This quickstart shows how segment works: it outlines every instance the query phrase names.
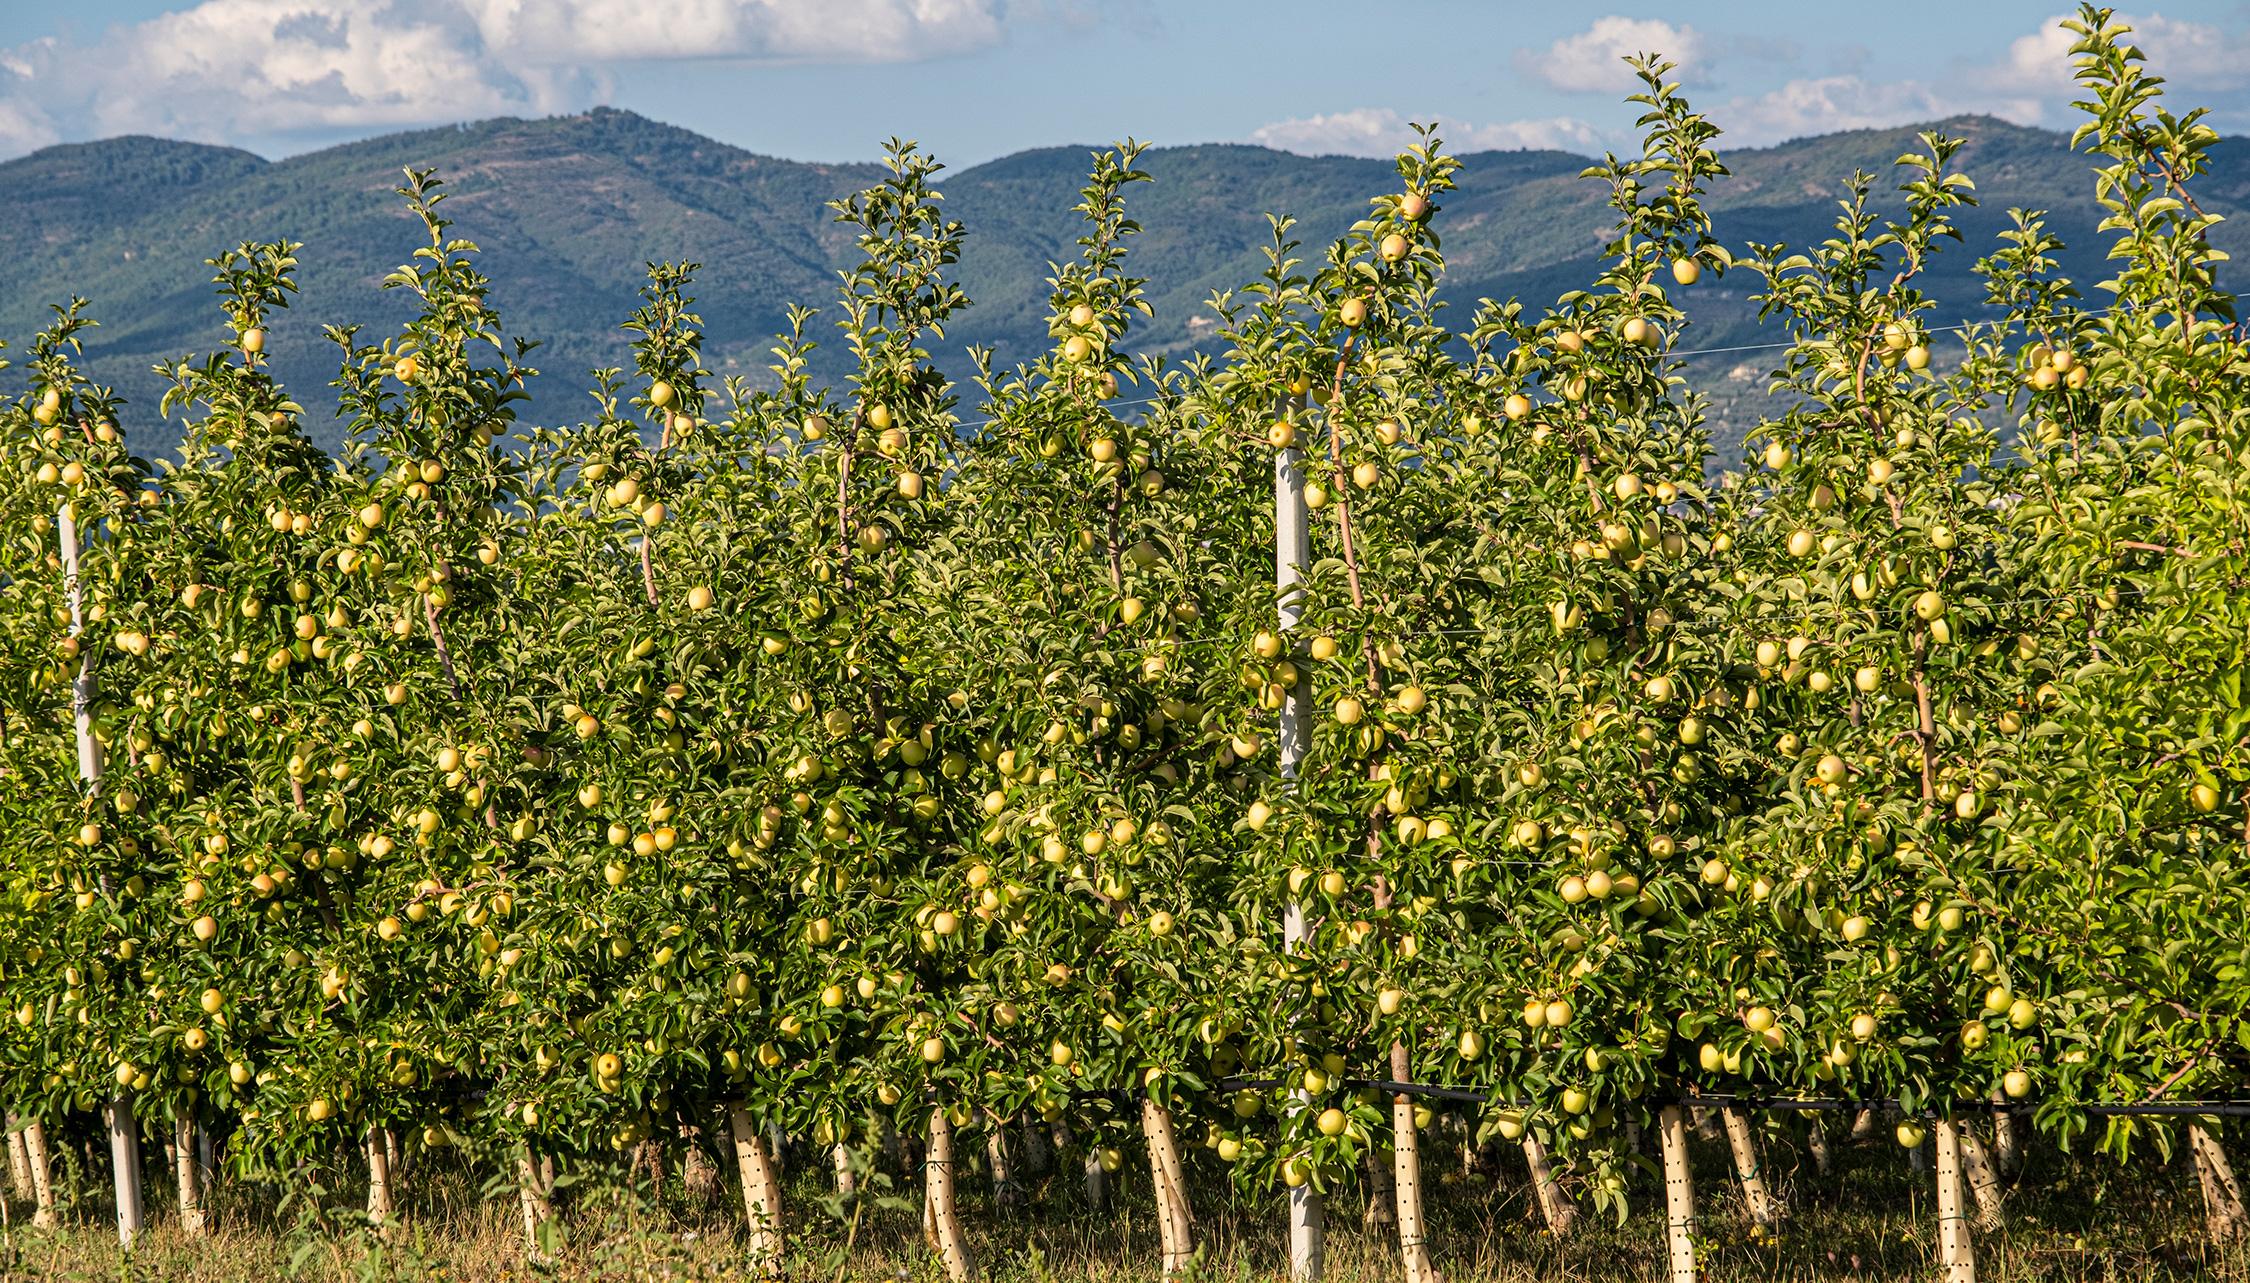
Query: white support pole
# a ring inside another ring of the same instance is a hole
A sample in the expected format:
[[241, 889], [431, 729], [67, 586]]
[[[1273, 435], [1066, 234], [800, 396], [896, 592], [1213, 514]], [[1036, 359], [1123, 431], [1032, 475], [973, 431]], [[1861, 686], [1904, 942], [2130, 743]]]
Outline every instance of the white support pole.
[[[58, 530], [65, 575], [65, 592], [70, 618], [69, 635], [80, 640], [80, 666], [72, 691], [72, 707], [80, 776], [89, 798], [99, 797], [103, 766], [102, 752], [91, 725], [91, 708], [94, 701], [93, 658], [96, 648], [86, 640], [80, 584], [79, 542], [73, 505], [65, 503], [58, 512]], [[119, 1240], [124, 1247], [131, 1248], [144, 1226], [138, 1126], [125, 1091], [121, 1089], [103, 1106], [112, 1156]]]
[[925, 1169], [926, 1208], [942, 1265], [950, 1283], [967, 1283], [978, 1271], [961, 1227], [956, 1200], [955, 1135], [946, 1108], [940, 1104], [931, 1111]]
[[1160, 1236], [1162, 1279], [1178, 1280], [1193, 1270], [1194, 1257], [1192, 1221], [1174, 1129], [1169, 1111], [1152, 1096], [1144, 1096], [1141, 1103], [1143, 1133], [1148, 1147]]
[[[1280, 627], [1285, 633], [1294, 630], [1302, 619], [1303, 599], [1298, 587], [1309, 559], [1308, 513], [1300, 451], [1293, 446], [1276, 451], [1274, 470], [1275, 522], [1275, 577]], [[1311, 1283], [1323, 1274], [1324, 1226], [1321, 1196], [1308, 1183], [1288, 1190], [1290, 1278], [1296, 1283]], [[1294, 687], [1285, 690], [1280, 716], [1278, 739], [1280, 770], [1284, 781], [1293, 782], [1306, 750], [1307, 730], [1302, 694]], [[1294, 953], [1308, 936], [1304, 907], [1292, 898], [1284, 913], [1285, 948]], [[1310, 1101], [1301, 1090], [1295, 1093], [1297, 1110], [1307, 1107]], [[1282, 412], [1291, 410], [1292, 401], [1284, 397]]]
[[785, 1243], [782, 1223], [778, 1175], [758, 1127], [740, 1101], [729, 1103], [728, 1111], [735, 1161], [739, 1176], [750, 1237], [753, 1275], [760, 1278], [776, 1277], [782, 1272]]
[[93, 656], [96, 649], [84, 636], [78, 536], [73, 505], [65, 504], [58, 510], [58, 531], [65, 578], [65, 594], [70, 618], [69, 635], [80, 641], [80, 667], [73, 685], [72, 704], [80, 776], [89, 796], [98, 796], [104, 762], [101, 748], [91, 729], [91, 707], [94, 701]]
[[1945, 1283], [1976, 1283], [1977, 1274], [1974, 1250], [1964, 1207], [1958, 1124], [1952, 1119], [1939, 1120], [1934, 1128], [1937, 1167], [1940, 1265]]
[[1681, 1105], [1666, 1105], [1659, 1114], [1659, 1137], [1665, 1183], [1667, 1276], [1670, 1283], [1699, 1283], [1695, 1250], [1696, 1218], [1692, 1177], [1688, 1161], [1687, 1130]]
[[364, 1147], [369, 1170], [369, 1183], [366, 1210], [370, 1224], [379, 1232], [385, 1232], [391, 1227], [395, 1214], [389, 1153], [384, 1136], [384, 1129], [378, 1126], [368, 1128], [364, 1138]]
[[35, 1118], [23, 1131], [30, 1169], [35, 1208], [32, 1227], [37, 1230], [53, 1230], [60, 1224], [52, 1178], [52, 1165], [44, 1124]]
[[6, 1111], [5, 1118], [7, 1136], [9, 1175], [9, 1192], [18, 1197], [30, 1197], [33, 1187], [27, 1145], [21, 1130], [22, 1125], [14, 1111]]
[[1738, 1106], [1729, 1105], [1719, 1111], [1745, 1204], [1757, 1232], [1772, 1232], [1782, 1220], [1780, 1206], [1763, 1178], [1757, 1146], [1746, 1112]]
[[144, 1225], [138, 1125], [127, 1096], [121, 1090], [105, 1103], [103, 1110], [112, 1154], [118, 1233], [121, 1246], [128, 1249], [133, 1247]]

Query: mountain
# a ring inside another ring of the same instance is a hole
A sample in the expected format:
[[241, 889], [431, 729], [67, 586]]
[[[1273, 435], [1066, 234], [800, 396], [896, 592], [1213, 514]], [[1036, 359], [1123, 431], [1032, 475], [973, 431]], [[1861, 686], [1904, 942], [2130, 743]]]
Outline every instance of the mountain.
[[[404, 166], [434, 167], [445, 181], [454, 233], [479, 243], [508, 332], [541, 340], [531, 417], [554, 422], [582, 415], [586, 370], [628, 362], [624, 320], [650, 258], [697, 260], [710, 369], [760, 381], [788, 304], [828, 305], [852, 245], [822, 203], [879, 179], [878, 166], [813, 164], [761, 156], [621, 110], [532, 121], [509, 119], [381, 137], [271, 162], [235, 149], [136, 137], [54, 147], [0, 165], [0, 331], [17, 349], [57, 302], [82, 293], [101, 324], [86, 345], [95, 374], [129, 396], [144, 440], [170, 432], [151, 423], [163, 388], [152, 366], [226, 341], [227, 331], [202, 260], [247, 238], [302, 240], [301, 295], [269, 328], [274, 363], [331, 445], [341, 429], [321, 411], [338, 361], [320, 326], [360, 323], [371, 336], [397, 327], [409, 301], [377, 284], [413, 250], [421, 233], [394, 192]], [[1158, 315], [1135, 336], [1136, 350], [1184, 354], [1209, 335], [1209, 296], [1254, 279], [1270, 236], [1267, 211], [1292, 214], [1308, 262], [1397, 180], [1390, 161], [1301, 156], [1248, 145], [1152, 148], [1142, 162], [1155, 181], [1130, 189], [1130, 211], [1144, 226], [1134, 252]], [[1592, 279], [1608, 223], [1604, 189], [1578, 176], [1589, 160], [1560, 151], [1470, 153], [1437, 222], [1450, 268], [1445, 294], [1457, 307], [1514, 296], [1537, 308]], [[1090, 149], [1058, 146], [1021, 153], [942, 176], [948, 211], [968, 229], [957, 275], [976, 304], [948, 333], [938, 355], [959, 375], [968, 345], [991, 345], [1006, 364], [1043, 346], [1048, 264], [1074, 254], [1076, 196]], [[1922, 282], [1942, 303], [1939, 320], [1976, 316], [1983, 288], [1971, 270], [2016, 207], [2052, 210], [2067, 272], [2087, 284], [2105, 276], [2088, 158], [2071, 152], [2065, 135], [1965, 116], [1929, 127], [1967, 140], [1959, 165], [1976, 180], [1979, 206], [1958, 218], [1967, 242], [1948, 248]], [[1732, 172], [1709, 196], [1717, 236], [1737, 250], [1751, 242], [1805, 245], [1828, 235], [1846, 176], [1865, 169], [1887, 194], [1894, 159], [1918, 146], [1915, 127], [1848, 132], [1724, 154]], [[1747, 272], [1697, 287], [1683, 348], [1731, 347], [1776, 339], [1758, 326]], [[1714, 390], [1723, 460], [1761, 404], [1770, 352], [1717, 353], [1699, 386]], [[2250, 249], [2250, 171], [2229, 139], [2201, 190], [2206, 210], [2234, 216], [2216, 235], [2239, 258]], [[841, 343], [828, 343], [824, 372], [838, 374]]]

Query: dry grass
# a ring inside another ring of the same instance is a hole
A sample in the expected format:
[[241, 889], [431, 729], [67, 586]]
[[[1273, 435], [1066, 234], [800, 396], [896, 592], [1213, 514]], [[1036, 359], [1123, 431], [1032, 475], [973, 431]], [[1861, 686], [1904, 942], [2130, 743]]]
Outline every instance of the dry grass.
[[[692, 1201], [674, 1184], [660, 1200], [603, 1178], [570, 1189], [559, 1253], [550, 1264], [527, 1266], [513, 1194], [480, 1186], [464, 1169], [423, 1169], [411, 1182], [408, 1225], [386, 1241], [372, 1236], [347, 1207], [356, 1190], [340, 1187], [328, 1212], [312, 1201], [274, 1202], [270, 1189], [233, 1187], [222, 1194], [220, 1232], [208, 1241], [182, 1240], [162, 1205], [152, 1210], [157, 1224], [130, 1258], [119, 1253], [106, 1224], [107, 1205], [82, 1188], [75, 1224], [57, 1235], [25, 1234], [20, 1204], [0, 1259], [0, 1281], [172, 1279], [185, 1283], [330, 1279], [511, 1283], [529, 1279], [712, 1280], [744, 1278], [743, 1240], [731, 1201]], [[2010, 1189], [2009, 1228], [1978, 1243], [1985, 1283], [2250, 1279], [2250, 1256], [2215, 1253], [2203, 1243], [2198, 1195], [2178, 1168], [2072, 1160], [2039, 1153]], [[1794, 1211], [1778, 1241], [1752, 1241], [1717, 1152], [1699, 1154], [1707, 1278], [1724, 1283], [1858, 1283], [1934, 1276], [1934, 1228], [1928, 1179], [1892, 1147], [1840, 1149], [1836, 1174], [1825, 1181], [1784, 1169], [1775, 1174]], [[1587, 1214], [1573, 1238], [1557, 1244], [1541, 1231], [1520, 1170], [1494, 1180], [1448, 1171], [1432, 1190], [1432, 1242], [1449, 1283], [1621, 1283], [1661, 1277], [1660, 1202], [1653, 1178], [1632, 1190], [1635, 1212], [1622, 1227]], [[987, 1183], [972, 1175], [963, 1215], [980, 1262], [996, 1281], [1154, 1282], [1156, 1238], [1144, 1172], [1128, 1169], [1110, 1215], [1088, 1209], [1074, 1169], [1025, 1182], [1017, 1206], [993, 1208]], [[937, 1277], [935, 1261], [922, 1247], [910, 1186], [868, 1201], [855, 1228], [836, 1219], [817, 1171], [802, 1163], [791, 1175], [792, 1278], [917, 1283]], [[1196, 1191], [1202, 1278], [1215, 1282], [1275, 1279], [1284, 1261], [1278, 1200], [1243, 1198], [1211, 1180]], [[1330, 1197], [1329, 1277], [1348, 1283], [1396, 1278], [1395, 1248], [1384, 1233], [1362, 1228], [1363, 1191], [1342, 1189]]]

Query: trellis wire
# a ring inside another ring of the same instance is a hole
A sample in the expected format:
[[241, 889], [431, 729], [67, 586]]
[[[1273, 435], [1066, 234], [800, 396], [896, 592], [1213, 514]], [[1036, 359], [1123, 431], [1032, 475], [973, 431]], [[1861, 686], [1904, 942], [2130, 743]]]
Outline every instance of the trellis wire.
[[[1705, 1094], [1639, 1097], [1639, 1102], [1654, 1107], [1670, 1105], [1735, 1108], [1780, 1112], [1856, 1112], [1867, 1108], [1903, 1111], [1896, 1097], [1797, 1097]], [[2250, 1117], [2250, 1100], [2115, 1103], [2093, 1102], [2075, 1106], [2079, 1111], [2094, 1116], [2197, 1116]], [[1344, 1089], [1366, 1089], [1499, 1108], [1513, 1107], [1513, 1103], [1486, 1091], [1455, 1086], [1343, 1077], [1334, 1080]], [[2038, 1102], [2022, 1101], [1995, 1102], [1976, 1102], [1966, 1113], [2030, 1114], [2041, 1107]], [[1218, 1081], [1213, 1091], [1268, 1090], [1287, 1085], [1288, 1080], [1235, 1078]], [[1121, 1088], [1110, 1091], [1086, 1091], [1085, 1096], [1106, 1095], [1133, 1090]], [[1942, 1117], [1934, 1111], [1920, 1109], [1914, 1116], [1929, 1118]]]

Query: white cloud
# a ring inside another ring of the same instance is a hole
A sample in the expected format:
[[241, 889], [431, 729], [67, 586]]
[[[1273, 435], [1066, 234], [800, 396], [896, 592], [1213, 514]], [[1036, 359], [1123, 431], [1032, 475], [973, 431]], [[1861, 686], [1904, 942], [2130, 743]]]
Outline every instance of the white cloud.
[[475, 21], [487, 47], [512, 61], [568, 63], [638, 59], [727, 58], [893, 62], [960, 52], [996, 43], [1002, 36], [1002, 8], [991, 0], [677, 0], [652, 21], [649, 0], [458, 0]]
[[1761, 146], [1790, 139], [1856, 129], [1885, 128], [1964, 114], [1991, 115], [2020, 124], [2035, 125], [2043, 120], [2043, 103], [2037, 96], [1964, 86], [1939, 87], [1923, 81], [1875, 83], [1854, 75], [1792, 80], [1765, 94], [1732, 101], [1711, 111], [1712, 120], [1726, 130], [1725, 143], [1735, 146]]
[[2185, 90], [2239, 90], [2242, 82], [2241, 72], [2244, 62], [2250, 59], [2250, 28], [2238, 25], [2232, 29], [2155, 15], [2131, 21], [2136, 30], [2130, 39], [2146, 52], [2153, 70], [2167, 79], [2170, 86]]
[[[2169, 91], [2207, 93], [2239, 90], [2243, 62], [2250, 59], [2250, 28], [2228, 28], [2151, 13], [2144, 15], [2119, 14], [2116, 20], [2133, 29], [2126, 40], [2144, 52], [2148, 69], [2166, 80]], [[2014, 40], [2001, 61], [1978, 74], [2006, 87], [2050, 95], [2061, 106], [2076, 90], [2070, 53], [2077, 36], [2059, 26], [2066, 16], [2058, 12], [2033, 31]]]
[[1543, 51], [1518, 50], [1515, 59], [1518, 70], [1555, 88], [1568, 91], [1616, 93], [1636, 87], [1635, 75], [1623, 60], [1632, 55], [1655, 53], [1681, 65], [1682, 72], [1692, 73], [1701, 54], [1702, 37], [1694, 28], [1652, 19], [1637, 19], [1614, 15], [1597, 18], [1587, 30], [1560, 39]]
[[[1388, 108], [1359, 108], [1274, 122], [1252, 132], [1251, 140], [1262, 145], [1306, 155], [1393, 156], [1418, 141], [1408, 118]], [[1604, 135], [1587, 123], [1570, 117], [1477, 124], [1439, 121], [1441, 138], [1448, 151], [1555, 149], [1578, 152], [1599, 151], [1604, 144]]]
[[[50, 120], [33, 106], [0, 97], [0, 155], [20, 154], [60, 141], [60, 137]], [[10, 77], [4, 72], [0, 72], [0, 85], [5, 85]]]
[[[2014, 40], [1993, 61], [1964, 63], [1942, 80], [1869, 81], [1855, 74], [1795, 79], [1763, 94], [1738, 98], [1711, 112], [1734, 145], [1758, 145], [1849, 129], [1891, 127], [1965, 114], [1991, 115], [2020, 125], [2067, 129], [2078, 121], [2072, 102], [2084, 95], [2074, 80], [2070, 50], [2077, 37], [2060, 26], [2064, 16], [2058, 13]], [[2154, 15], [2118, 17], [2134, 30], [2127, 39], [2144, 52], [2150, 72], [2164, 79], [2175, 112], [2194, 105], [2218, 105], [2222, 124], [2240, 119], [2245, 100], [2238, 69], [2250, 59], [2250, 33]]]
[[4, 56], [9, 73], [0, 94], [0, 120], [14, 114], [31, 123], [10, 133], [58, 137], [142, 132], [211, 140], [342, 127], [402, 125], [548, 107], [528, 85], [482, 55], [457, 18], [449, 23], [442, 12], [415, 14], [393, 4], [332, 0], [205, 0], [197, 6], [108, 31], [95, 43], [79, 45], [48, 39], [17, 47]]
[[[573, 110], [602, 99], [617, 62], [715, 57], [770, 61], [889, 62], [953, 54], [1000, 42], [1012, 13], [1008, 0], [680, 0], [665, 6], [646, 0], [201, 0], [189, 7], [109, 29], [86, 43], [44, 39], [0, 50], [0, 154], [12, 154], [62, 139], [142, 132], [212, 141], [311, 136], [357, 129], [404, 127], [491, 116]], [[1037, 16], [1075, 12], [1068, 4], [1020, 0], [1014, 9]]]
[[2077, 37], [2060, 26], [2064, 16], [2058, 14], [2050, 17], [2033, 31], [2015, 39], [1998, 62], [1981, 70], [1980, 79], [1997, 87], [2043, 95], [2067, 95], [2073, 84], [2070, 50]]

